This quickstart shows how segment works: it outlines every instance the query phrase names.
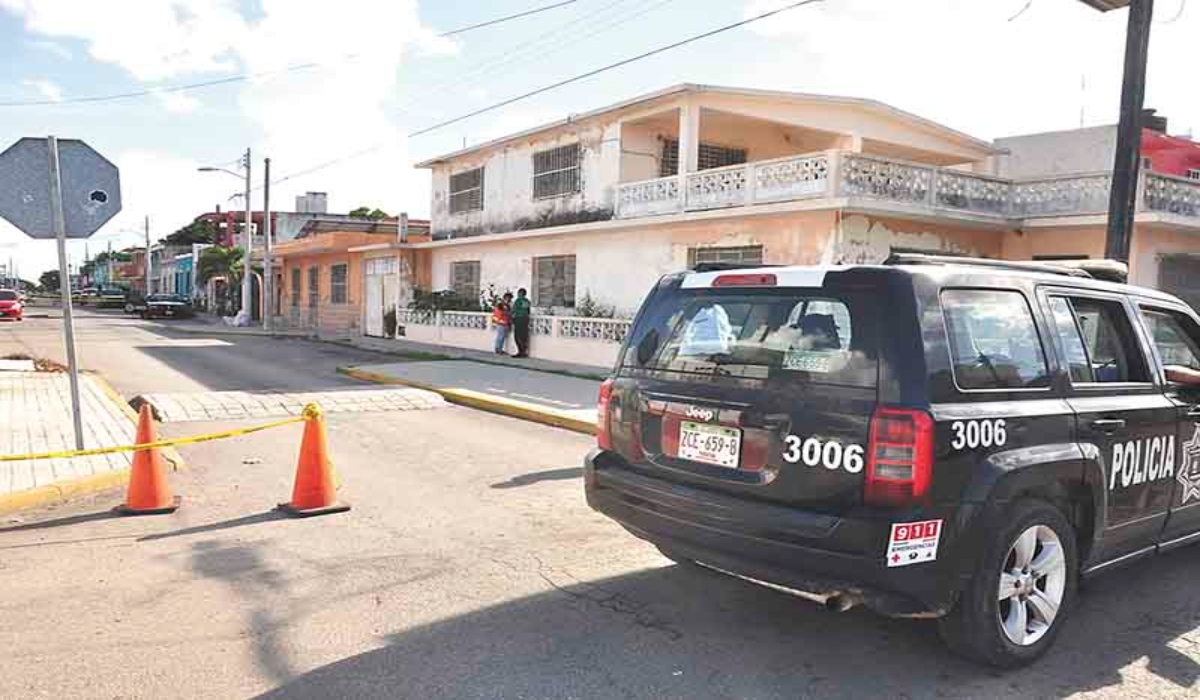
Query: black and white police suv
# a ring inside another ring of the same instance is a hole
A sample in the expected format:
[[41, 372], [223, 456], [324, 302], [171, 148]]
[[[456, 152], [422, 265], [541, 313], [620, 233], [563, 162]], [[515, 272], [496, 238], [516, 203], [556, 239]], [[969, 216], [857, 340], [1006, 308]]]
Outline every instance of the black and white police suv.
[[1008, 667], [1030, 662], [1048, 649], [1071, 609], [1078, 579], [1200, 539], [1200, 389], [1165, 381], [1164, 367], [1200, 368], [1200, 322], [1189, 306], [1168, 294], [1094, 278], [1098, 273], [1055, 265], [898, 255], [882, 266], [778, 267], [687, 272], [663, 277], [646, 298], [600, 396], [598, 446], [585, 460], [587, 502], [678, 562], [691, 562], [822, 600], [839, 610], [861, 603], [886, 616], [939, 618], [941, 634], [952, 650], [987, 663]]

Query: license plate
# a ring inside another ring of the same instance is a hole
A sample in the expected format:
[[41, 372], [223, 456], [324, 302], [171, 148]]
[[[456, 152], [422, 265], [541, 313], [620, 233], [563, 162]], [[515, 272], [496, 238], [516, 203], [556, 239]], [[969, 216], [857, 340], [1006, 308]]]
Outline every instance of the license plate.
[[174, 315], [174, 311], [169, 309], [164, 312], [166, 316], [172, 316]]
[[739, 465], [741, 434], [739, 429], [692, 422], [681, 422], [678, 457], [685, 459], [736, 469]]

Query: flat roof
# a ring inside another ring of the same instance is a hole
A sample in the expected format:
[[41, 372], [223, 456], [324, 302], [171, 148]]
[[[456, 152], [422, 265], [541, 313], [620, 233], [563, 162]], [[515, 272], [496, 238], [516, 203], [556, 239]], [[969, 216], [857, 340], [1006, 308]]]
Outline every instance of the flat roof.
[[485, 150], [539, 133], [593, 118], [641, 104], [679, 95], [709, 93], [771, 98], [785, 100], [808, 101], [829, 104], [862, 107], [901, 118], [922, 128], [938, 131], [950, 138], [995, 154], [1004, 152], [992, 143], [873, 99], [771, 90], [731, 87], [689, 83], [683, 83], [590, 111], [569, 115], [565, 118], [481, 143], [419, 162], [413, 167], [424, 168], [475, 152]]

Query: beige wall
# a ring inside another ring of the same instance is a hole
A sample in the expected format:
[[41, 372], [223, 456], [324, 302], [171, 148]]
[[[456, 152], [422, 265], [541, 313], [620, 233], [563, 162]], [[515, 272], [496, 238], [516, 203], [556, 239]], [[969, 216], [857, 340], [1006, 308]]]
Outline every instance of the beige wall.
[[1073, 227], [1071, 228], [1040, 228], [1004, 234], [1002, 257], [1011, 260], [1029, 260], [1037, 256], [1062, 255], [1079, 255], [1091, 258], [1104, 258], [1105, 230], [1101, 227]]
[[1130, 264], [1130, 281], [1135, 284], [1151, 287], [1158, 287], [1158, 267], [1160, 257], [1165, 255], [1184, 254], [1200, 256], [1200, 232], [1190, 233], [1172, 230], [1137, 227], [1131, 241]]
[[762, 245], [764, 262], [772, 264], [845, 264], [882, 262], [895, 247], [931, 252], [1000, 257], [1002, 233], [859, 215], [843, 215], [835, 210], [662, 224], [608, 233], [586, 233], [493, 241], [471, 241], [428, 249], [427, 272], [418, 267], [417, 279], [428, 279], [433, 290], [449, 289], [451, 263], [458, 261], [480, 261], [482, 285], [495, 284], [498, 291], [532, 288], [534, 257], [556, 255], [576, 255], [576, 299], [587, 294], [627, 315], [635, 312], [647, 290], [663, 275], [687, 269], [690, 248]]
[[[700, 112], [700, 140], [720, 145], [745, 148], [751, 161], [837, 148], [884, 153], [940, 165], [973, 164], [986, 160], [991, 152], [986, 146], [960, 138], [945, 128], [906, 117], [885, 107], [824, 100], [707, 92], [669, 97], [651, 106], [639, 105], [547, 129], [432, 165], [432, 229], [435, 234], [501, 232], [528, 227], [529, 220], [613, 209], [616, 184], [658, 177], [659, 136], [678, 134], [680, 106], [686, 103]], [[532, 153], [572, 143], [581, 144], [582, 188], [578, 194], [542, 200], [532, 199]], [[485, 168], [483, 211], [449, 214], [449, 176], [479, 167]]]

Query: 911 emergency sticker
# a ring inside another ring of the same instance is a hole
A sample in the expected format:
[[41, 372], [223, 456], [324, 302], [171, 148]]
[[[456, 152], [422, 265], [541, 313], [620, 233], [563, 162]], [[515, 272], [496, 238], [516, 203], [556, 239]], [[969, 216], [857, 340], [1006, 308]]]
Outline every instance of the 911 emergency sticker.
[[851, 474], [860, 473], [864, 467], [864, 448], [860, 445], [844, 445], [836, 440], [825, 441], [812, 437], [803, 440], [798, 436], [789, 434], [785, 439], [786, 448], [781, 456], [785, 461], [791, 463], [801, 462], [810, 467], [823, 466], [830, 470], [844, 469]]
[[1007, 440], [1007, 431], [1005, 419], [997, 419], [993, 420], [980, 420], [956, 421], [951, 424], [953, 435], [951, 447], [956, 450], [967, 448], [973, 449], [981, 447], [1003, 446]]
[[938, 546], [942, 529], [942, 519], [905, 523], [896, 523], [892, 525], [886, 557], [887, 568], [899, 567], [928, 562], [936, 560]]

